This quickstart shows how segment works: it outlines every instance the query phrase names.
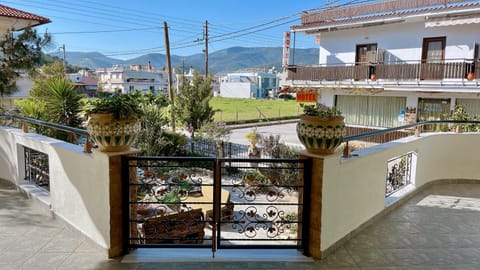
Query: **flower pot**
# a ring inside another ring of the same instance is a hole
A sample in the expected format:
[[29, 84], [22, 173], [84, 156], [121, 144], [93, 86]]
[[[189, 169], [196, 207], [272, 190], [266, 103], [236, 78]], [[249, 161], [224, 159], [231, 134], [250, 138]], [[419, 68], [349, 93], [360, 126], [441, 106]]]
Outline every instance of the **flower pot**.
[[467, 75], [467, 80], [472, 81], [474, 78], [474, 73], [473, 72], [469, 72]]
[[376, 78], [376, 74], [371, 74], [370, 77], [371, 81], [376, 81], [377, 77]]
[[343, 117], [335, 117], [331, 119], [325, 120], [319, 117], [305, 115], [301, 115], [296, 127], [297, 135], [300, 141], [305, 147], [308, 153], [326, 155], [333, 154], [335, 150], [343, 141], [344, 136], [346, 136], [346, 129]]
[[105, 113], [91, 115], [87, 125], [87, 129], [92, 139], [98, 146], [100, 151], [105, 152], [117, 152], [128, 151], [131, 145], [140, 131], [140, 122], [135, 118], [127, 118], [115, 119], [113, 114]]

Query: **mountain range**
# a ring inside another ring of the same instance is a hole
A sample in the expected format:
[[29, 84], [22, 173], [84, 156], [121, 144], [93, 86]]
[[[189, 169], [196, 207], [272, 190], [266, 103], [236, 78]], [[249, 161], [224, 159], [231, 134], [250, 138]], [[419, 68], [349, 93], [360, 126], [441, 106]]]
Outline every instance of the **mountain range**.
[[[251, 48], [243, 47], [233, 47], [209, 53], [209, 72], [220, 73], [234, 72], [251, 68], [269, 68], [274, 67], [278, 70], [281, 70], [282, 52], [282, 47], [255, 47]], [[112, 65], [128, 66], [132, 64], [145, 65], [150, 61], [155, 68], [160, 69], [166, 66], [166, 59], [165, 54], [156, 53], [152, 54], [147, 54], [134, 58], [125, 60], [108, 57], [98, 52], [70, 52], [66, 51], [66, 59], [68, 64], [92, 69], [113, 67]], [[205, 58], [204, 54], [195, 54], [188, 56], [183, 56], [171, 55], [172, 67], [178, 70], [191, 67], [202, 72], [204, 71], [205, 63]], [[313, 64], [318, 63], [318, 49], [314, 48], [308, 49], [295, 49], [295, 64]], [[290, 54], [293, 59], [293, 50]]]

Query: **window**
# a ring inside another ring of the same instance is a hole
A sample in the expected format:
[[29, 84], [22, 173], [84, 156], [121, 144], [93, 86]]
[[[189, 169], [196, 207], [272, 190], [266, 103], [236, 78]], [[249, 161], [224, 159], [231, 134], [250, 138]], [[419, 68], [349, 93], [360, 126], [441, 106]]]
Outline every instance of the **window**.
[[358, 65], [355, 69], [354, 80], [360, 80], [370, 78], [372, 74], [375, 74], [375, 65], [374, 65], [377, 61], [377, 44], [365, 44], [361, 45], [356, 45], [356, 61], [355, 65]]
[[425, 63], [436, 63], [440, 62], [444, 60], [445, 48], [446, 38], [444, 37], [435, 37], [433, 38], [424, 38], [423, 42], [422, 61]]
[[399, 121], [398, 117], [401, 110], [405, 110], [406, 104], [406, 97], [392, 97], [370, 96], [346, 96], [340, 95], [336, 97], [336, 107], [341, 111], [345, 118], [345, 122], [350, 125], [356, 125], [370, 127], [386, 127], [384, 128], [400, 126], [404, 124]]
[[421, 79], [427, 79], [434, 80], [443, 79], [444, 75], [444, 59], [445, 51], [446, 37], [434, 37], [432, 38], [424, 38], [423, 42], [422, 55], [421, 75]]
[[361, 64], [371, 63], [375, 63], [376, 62], [377, 44], [364, 44], [362, 45], [357, 45], [356, 52], [356, 63]]

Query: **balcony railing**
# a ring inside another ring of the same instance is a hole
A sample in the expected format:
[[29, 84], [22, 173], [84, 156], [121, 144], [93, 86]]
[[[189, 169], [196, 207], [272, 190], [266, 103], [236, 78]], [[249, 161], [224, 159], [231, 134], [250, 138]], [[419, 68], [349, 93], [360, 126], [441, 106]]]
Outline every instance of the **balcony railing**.
[[33, 118], [17, 115], [5, 113], [0, 113], [0, 126], [9, 126], [18, 128], [22, 128], [24, 132], [33, 132], [39, 134], [44, 135], [75, 144], [80, 145], [84, 147], [84, 152], [90, 153], [92, 147], [89, 135], [87, 130], [85, 129], [76, 128], [62, 125]]
[[[368, 80], [366, 79], [403, 81], [420, 80], [469, 79], [471, 80], [480, 78], [480, 61], [475, 61], [464, 59], [454, 59], [428, 63], [420, 61], [408, 61], [384, 63], [355, 63], [338, 66], [323, 65], [317, 66], [290, 66], [288, 69], [288, 80], [321, 81]], [[375, 74], [375, 78], [371, 77]]]

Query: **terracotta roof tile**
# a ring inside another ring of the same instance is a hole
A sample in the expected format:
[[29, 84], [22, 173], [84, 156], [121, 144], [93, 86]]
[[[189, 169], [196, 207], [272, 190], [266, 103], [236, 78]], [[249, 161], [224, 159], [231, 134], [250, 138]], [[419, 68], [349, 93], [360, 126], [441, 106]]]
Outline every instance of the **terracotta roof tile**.
[[21, 19], [37, 21], [40, 23], [38, 24], [43, 24], [51, 22], [51, 20], [45, 17], [40, 16], [35, 14], [23, 11], [13, 8], [5, 6], [0, 4], [0, 16]]
[[292, 30], [296, 30], [305, 28], [318, 27], [333, 25], [341, 23], [346, 23], [361, 22], [363, 21], [368, 22], [369, 20], [381, 18], [390, 18], [399, 17], [407, 15], [412, 15], [425, 13], [432, 12], [436, 12], [461, 8], [470, 7], [476, 7], [480, 6], [480, 3], [468, 3], [466, 4], [455, 5], [444, 7], [427, 7], [401, 11], [390, 13], [374, 14], [356, 17], [357, 18], [342, 18], [335, 20], [320, 21], [312, 23], [297, 25], [291, 27]]

